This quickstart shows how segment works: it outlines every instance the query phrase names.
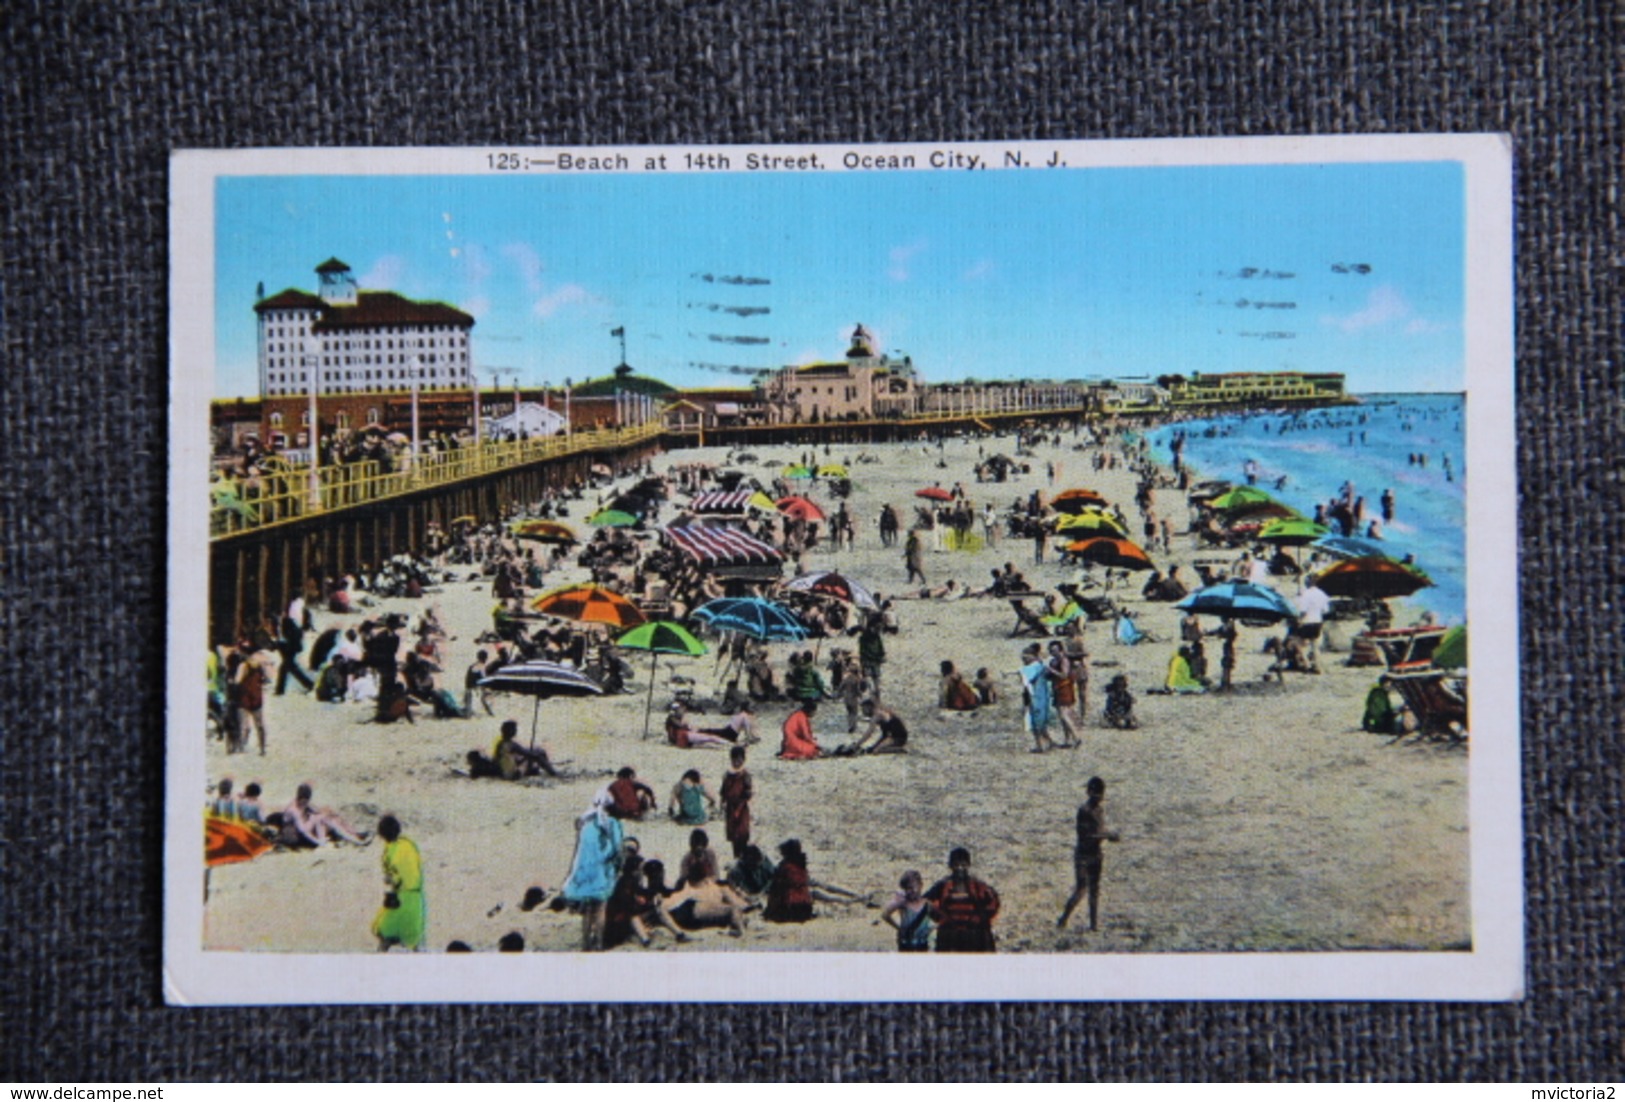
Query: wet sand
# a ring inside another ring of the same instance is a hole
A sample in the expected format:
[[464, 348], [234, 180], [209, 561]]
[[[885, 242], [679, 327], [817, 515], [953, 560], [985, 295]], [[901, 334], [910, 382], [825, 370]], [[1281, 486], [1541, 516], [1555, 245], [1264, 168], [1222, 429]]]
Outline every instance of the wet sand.
[[[1323, 674], [1261, 680], [1272, 659], [1257, 652], [1270, 630], [1243, 628], [1235, 693], [1157, 697], [1177, 636], [1178, 611], [1139, 598], [1140, 575], [1112, 592], [1159, 641], [1117, 646], [1106, 623], [1089, 625], [1090, 701], [1082, 747], [1035, 755], [1022, 729], [1015, 618], [1006, 599], [900, 601], [901, 634], [886, 637], [885, 697], [910, 726], [910, 754], [794, 763], [774, 758], [788, 704], [765, 704], [749, 765], [755, 779], [754, 838], [771, 857], [780, 840], [801, 838], [814, 878], [868, 894], [874, 904], [825, 905], [804, 927], [752, 921], [741, 940], [710, 931], [681, 946], [657, 934], [657, 951], [805, 950], [892, 951], [893, 933], [877, 919], [904, 869], [920, 869], [928, 884], [945, 874], [948, 849], [963, 844], [1004, 902], [996, 927], [1002, 951], [1143, 952], [1466, 948], [1469, 943], [1467, 753], [1433, 744], [1399, 743], [1358, 731], [1364, 696], [1379, 671], [1344, 667], [1345, 653], [1322, 653]], [[424, 856], [431, 950], [458, 938], [483, 951], [514, 929], [536, 950], [575, 950], [580, 920], [545, 909], [523, 914], [517, 903], [532, 883], [555, 891], [569, 870], [574, 820], [619, 766], [631, 764], [664, 800], [684, 769], [698, 768], [714, 793], [728, 764], [724, 750], [675, 750], [657, 735], [670, 671], [694, 677], [713, 699], [721, 695], [714, 658], [661, 661], [650, 737], [642, 737], [649, 656], [630, 655], [636, 678], [623, 696], [542, 704], [540, 739], [573, 776], [561, 781], [477, 782], [454, 774], [468, 749], [488, 750], [502, 718], [515, 717], [528, 738], [533, 704], [523, 697], [492, 697], [497, 716], [375, 726], [369, 705], [322, 705], [296, 688], [267, 702], [270, 754], [228, 756], [219, 742], [206, 743], [208, 777], [260, 782], [268, 810], [282, 807], [301, 781], [367, 831], [382, 812], [396, 813]], [[204, 929], [208, 949], [372, 952], [369, 928], [383, 890], [378, 845], [270, 854], [213, 871]], [[882, 548], [874, 519], [889, 500], [909, 519], [920, 486], [963, 482], [973, 501], [1004, 507], [1035, 489], [1093, 488], [1121, 506], [1134, 527], [1134, 477], [1125, 469], [1096, 473], [1070, 436], [1030, 457], [1031, 471], [1000, 484], [973, 481], [978, 449], [1015, 454], [1013, 439], [833, 448], [853, 473], [858, 546], [837, 553], [825, 542], [805, 556], [808, 569], [836, 568], [887, 596], [905, 590], [902, 547]], [[1054, 923], [1072, 887], [1073, 820], [1089, 777], [1107, 781], [1107, 823], [1123, 840], [1106, 848], [1100, 930], [1089, 933], [1085, 914], [1060, 931]], [[1040, 589], [1074, 574], [1055, 559], [1035, 566], [1030, 540], [924, 556], [927, 579], [984, 585], [990, 569], [1011, 560]], [[456, 696], [493, 606], [487, 582], [456, 582], [430, 595], [450, 633], [445, 681]], [[973, 714], [940, 712], [935, 705], [941, 659], [970, 674], [983, 665], [995, 671], [1004, 699]], [[1137, 697], [1138, 731], [1108, 730], [1099, 719], [1106, 681], [1126, 672]], [[627, 830], [674, 870], [691, 828], [654, 817]], [[820, 709], [815, 729], [826, 750], [847, 740], [844, 707], [833, 701]], [[795, 455], [788, 449], [753, 449], [762, 460], [747, 467], [766, 483]], [[1172, 555], [1153, 554], [1159, 566], [1213, 557], [1176, 534]], [[722, 461], [722, 449], [706, 448], [658, 457], [657, 469], [692, 460]], [[1184, 528], [1183, 495], [1161, 490], [1158, 510]], [[419, 604], [399, 599], [364, 611], [415, 613]], [[585, 578], [573, 565], [548, 576], [549, 585]], [[317, 614], [317, 630], [363, 619]], [[771, 647], [780, 677], [791, 643]], [[726, 862], [722, 822], [707, 827]], [[1295, 595], [1295, 579], [1277, 579], [1284, 594]], [[1051, 485], [1044, 467], [1052, 459], [1061, 470]], [[855, 463], [862, 450], [882, 461]]]

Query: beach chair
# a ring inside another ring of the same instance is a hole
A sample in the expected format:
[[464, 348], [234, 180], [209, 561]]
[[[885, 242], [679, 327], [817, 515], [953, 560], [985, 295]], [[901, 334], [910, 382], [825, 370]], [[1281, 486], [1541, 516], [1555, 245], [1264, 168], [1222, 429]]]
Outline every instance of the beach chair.
[[1070, 600], [1057, 615], [1040, 617], [1040, 622], [1056, 634], [1061, 634], [1062, 630], [1074, 621], [1086, 615], [1086, 611], [1080, 602], [1076, 600]]
[[1011, 599], [1010, 604], [1017, 617], [1017, 623], [1008, 636], [1014, 638], [1025, 636], [1049, 637], [1051, 633], [1049, 628], [1038, 614], [1027, 607], [1023, 599]]
[[1452, 742], [1466, 742], [1468, 713], [1465, 682], [1460, 682], [1460, 691], [1451, 686], [1449, 675], [1425, 663], [1408, 664], [1417, 668], [1395, 667], [1389, 674], [1390, 681], [1417, 720], [1417, 737], [1423, 739], [1442, 739]]

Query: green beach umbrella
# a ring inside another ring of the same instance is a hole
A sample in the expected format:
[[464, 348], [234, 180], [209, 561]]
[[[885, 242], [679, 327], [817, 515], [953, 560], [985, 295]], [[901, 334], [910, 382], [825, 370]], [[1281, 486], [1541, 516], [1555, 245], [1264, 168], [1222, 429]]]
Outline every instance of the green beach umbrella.
[[1468, 663], [1468, 639], [1467, 628], [1465, 624], [1452, 627], [1446, 632], [1433, 653], [1432, 660], [1436, 666], [1451, 669], [1465, 668]]
[[639, 523], [639, 518], [622, 510], [606, 509], [600, 511], [589, 517], [587, 523], [600, 527], [629, 527]]
[[653, 694], [659, 655], [664, 653], [697, 657], [708, 653], [708, 647], [679, 624], [671, 621], [649, 621], [630, 630], [616, 640], [616, 645], [624, 648], [650, 651], [651, 655], [651, 674], [646, 706], [644, 738], [648, 737]]
[[814, 471], [809, 467], [797, 464], [786, 466], [781, 472], [781, 476], [790, 479], [810, 479], [814, 477]]
[[1267, 492], [1251, 486], [1237, 486], [1215, 498], [1209, 504], [1217, 511], [1228, 511], [1244, 505], [1267, 503], [1275, 501]]
[[1299, 517], [1276, 519], [1265, 525], [1259, 532], [1257, 538], [1262, 541], [1284, 546], [1305, 546], [1329, 535], [1329, 529], [1312, 521]]

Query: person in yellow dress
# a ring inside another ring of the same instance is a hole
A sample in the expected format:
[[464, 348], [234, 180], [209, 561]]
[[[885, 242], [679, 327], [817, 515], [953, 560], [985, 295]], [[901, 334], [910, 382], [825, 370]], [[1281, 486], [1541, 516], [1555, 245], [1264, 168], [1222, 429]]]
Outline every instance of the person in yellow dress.
[[385, 815], [379, 822], [377, 832], [386, 842], [382, 857], [382, 868], [388, 889], [385, 900], [372, 925], [372, 932], [377, 937], [380, 951], [386, 951], [397, 945], [413, 950], [421, 949], [426, 933], [426, 902], [423, 889], [422, 859], [416, 844], [401, 833], [401, 825], [394, 815]]

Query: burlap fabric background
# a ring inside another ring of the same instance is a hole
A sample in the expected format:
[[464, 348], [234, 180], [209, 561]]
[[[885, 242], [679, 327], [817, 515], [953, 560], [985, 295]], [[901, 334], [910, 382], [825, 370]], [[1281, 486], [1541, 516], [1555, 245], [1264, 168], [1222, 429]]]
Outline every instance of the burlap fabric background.
[[[1138, 12], [1120, 4], [578, 2], [528, 5], [467, 0], [217, 5], [17, 1], [4, 5], [4, 378], [0, 382], [0, 499], [4, 582], [0, 709], [5, 754], [0, 919], [0, 1079], [727, 1078], [1523, 1079], [1579, 1082], [1625, 1078], [1622, 1015], [1620, 428], [1620, 9], [1601, 2], [1210, 4]], [[174, 147], [1016, 139], [1435, 131], [1511, 131], [1517, 146], [1523, 638], [1474, 644], [1519, 646], [1523, 657], [1529, 999], [1520, 1005], [1193, 1004], [726, 1007], [490, 1007], [180, 1011], [160, 1001], [163, 596], [166, 438], [166, 161]]]

